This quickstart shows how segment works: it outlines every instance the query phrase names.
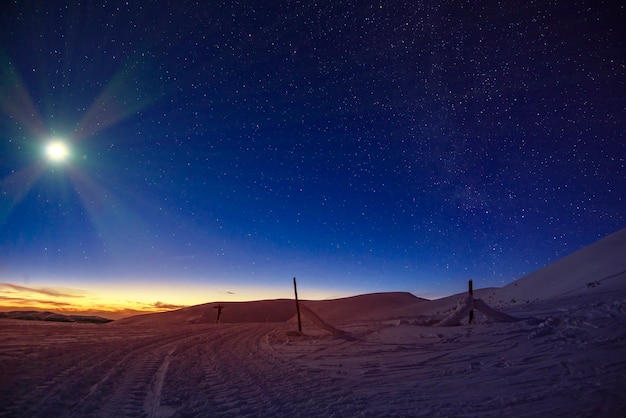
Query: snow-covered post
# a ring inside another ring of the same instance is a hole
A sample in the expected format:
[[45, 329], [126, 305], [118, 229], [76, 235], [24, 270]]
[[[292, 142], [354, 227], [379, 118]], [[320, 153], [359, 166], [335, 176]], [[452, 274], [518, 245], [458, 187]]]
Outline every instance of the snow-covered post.
[[296, 281], [296, 277], [293, 277], [293, 281], [295, 297], [296, 308], [297, 312], [298, 322], [298, 330], [301, 334], [302, 330], [301, 319], [299, 302], [298, 299], [297, 288]]
[[[470, 279], [468, 284], [469, 288], [469, 295], [472, 300], [473, 298], [473, 283], [472, 279]], [[473, 318], [474, 314], [473, 309], [470, 309], [469, 314], [469, 322], [471, 325]]]

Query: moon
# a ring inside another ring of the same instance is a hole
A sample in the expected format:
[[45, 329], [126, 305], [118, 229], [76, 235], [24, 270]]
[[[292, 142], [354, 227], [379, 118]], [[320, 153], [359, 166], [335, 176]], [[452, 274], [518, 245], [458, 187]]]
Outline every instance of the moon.
[[55, 162], [59, 163], [65, 161], [69, 156], [69, 149], [65, 142], [56, 139], [48, 142], [46, 146], [45, 151], [47, 157], [51, 162]]

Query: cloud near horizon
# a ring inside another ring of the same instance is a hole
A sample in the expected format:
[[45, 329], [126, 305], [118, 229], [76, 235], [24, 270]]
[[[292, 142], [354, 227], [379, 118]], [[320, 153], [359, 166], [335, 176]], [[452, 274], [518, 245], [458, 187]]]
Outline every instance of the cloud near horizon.
[[[5, 282], [0, 282], [0, 309], [17, 310], [52, 310], [58, 313], [99, 314], [118, 318], [133, 315], [179, 309], [187, 306], [160, 301], [150, 302], [131, 300], [124, 302], [112, 300], [108, 303], [103, 301], [98, 295], [92, 295], [88, 292], [74, 289], [62, 288], [43, 288], [23, 286]], [[47, 296], [47, 298], [40, 297]]]
[[67, 307], [72, 307], [76, 305], [70, 303], [64, 302], [45, 299], [34, 299], [30, 298], [18, 297], [4, 296], [0, 295], [0, 306], [7, 305], [14, 305], [27, 307], [32, 306], [50, 305], [64, 308]]
[[169, 310], [180, 309], [188, 306], [186, 305], [181, 305], [171, 304], [164, 302], [158, 301], [153, 304], [153, 307], [160, 309], [165, 309]]
[[1, 290], [4, 287], [12, 290], [16, 292], [22, 292], [33, 293], [56, 297], [82, 298], [84, 296], [83, 292], [78, 290], [66, 289], [59, 290], [52, 288], [36, 288], [23, 286], [5, 282], [0, 282], [0, 290], [3, 293], [14, 293]]

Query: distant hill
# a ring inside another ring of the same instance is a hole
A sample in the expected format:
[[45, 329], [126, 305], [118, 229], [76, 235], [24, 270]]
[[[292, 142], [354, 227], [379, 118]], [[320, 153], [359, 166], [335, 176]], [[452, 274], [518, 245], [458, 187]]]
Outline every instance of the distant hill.
[[42, 321], [65, 322], [90, 323], [107, 323], [113, 321], [109, 319], [97, 316], [66, 315], [51, 312], [27, 311], [11, 311], [9, 312], [0, 312], [0, 319], [8, 319], [29, 320]]
[[325, 319], [336, 323], [343, 322], [347, 320], [364, 319], [374, 319], [387, 318], [389, 311], [412, 305], [421, 305], [429, 300], [417, 297], [410, 293], [406, 292], [383, 292], [381, 293], [375, 293], [330, 300], [307, 301], [306, 304]]
[[[215, 323], [218, 305], [223, 307], [220, 322], [225, 323], [260, 322], [284, 322], [293, 318], [296, 314], [295, 301], [290, 299], [269, 300], [242, 302], [216, 302], [188, 307], [173, 311], [140, 315], [126, 318], [115, 321], [114, 325], [159, 325]], [[313, 301], [300, 300], [325, 320], [334, 323], [339, 323], [356, 319], [369, 319], [377, 317], [389, 310], [426, 301], [407, 292], [387, 292], [361, 295], [337, 299]]]

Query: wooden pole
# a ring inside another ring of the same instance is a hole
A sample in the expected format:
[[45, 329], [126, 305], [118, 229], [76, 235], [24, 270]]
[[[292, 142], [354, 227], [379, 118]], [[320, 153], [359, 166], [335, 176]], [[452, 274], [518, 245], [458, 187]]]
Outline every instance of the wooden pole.
[[[473, 282], [470, 278], [468, 285], [469, 285], [469, 294], [473, 302]], [[474, 314], [473, 309], [470, 309], [469, 314], [469, 322], [471, 325], [473, 318]]]
[[296, 276], [295, 278], [294, 276], [293, 281], [295, 296], [295, 300], [297, 313], [298, 321], [298, 330], [301, 334], [302, 331], [301, 318], [299, 303], [298, 298], [296, 280]]

